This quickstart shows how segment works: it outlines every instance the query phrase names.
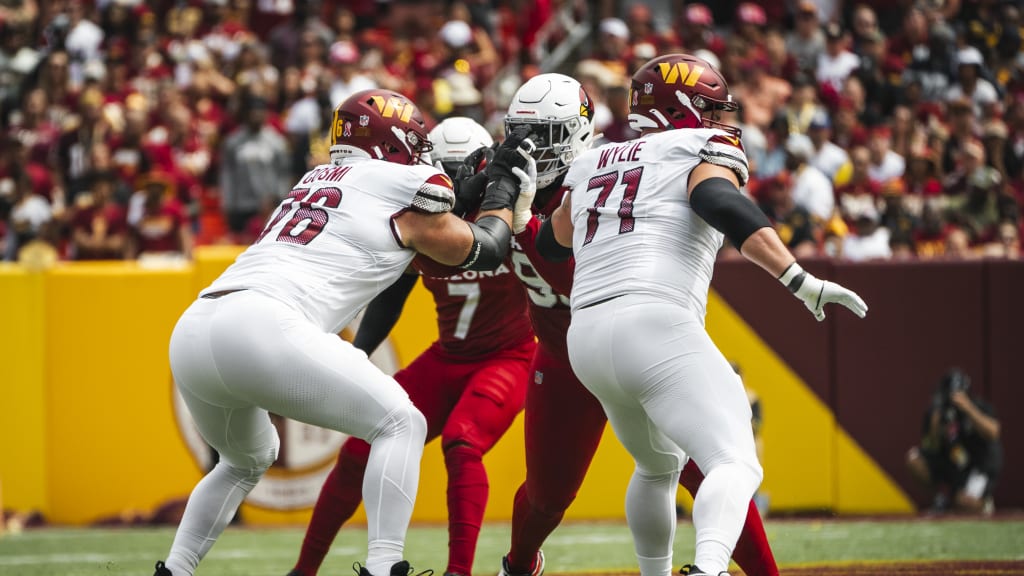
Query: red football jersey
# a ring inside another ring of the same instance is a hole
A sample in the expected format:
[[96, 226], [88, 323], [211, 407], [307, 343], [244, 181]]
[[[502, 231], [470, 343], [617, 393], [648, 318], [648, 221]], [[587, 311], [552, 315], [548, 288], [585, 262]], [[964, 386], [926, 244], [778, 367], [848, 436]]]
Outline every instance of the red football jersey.
[[[438, 319], [439, 341], [444, 351], [455, 356], [464, 357], [477, 357], [518, 346], [534, 337], [526, 310], [526, 294], [507, 260], [494, 271], [457, 270], [455, 274], [445, 277], [433, 277], [427, 274], [422, 276], [424, 285], [433, 295]], [[422, 269], [424, 258], [418, 256], [413, 265]]]
[[[516, 235], [512, 242], [511, 260], [516, 274], [527, 288], [527, 293], [530, 299], [530, 317], [539, 343], [549, 350], [567, 358], [566, 334], [570, 323], [569, 298], [573, 274], [573, 261], [561, 262], [549, 262], [536, 251], [535, 239], [543, 220], [534, 217], [523, 232]], [[560, 202], [565, 190], [558, 190], [542, 209], [533, 211], [542, 218], [548, 218]]]

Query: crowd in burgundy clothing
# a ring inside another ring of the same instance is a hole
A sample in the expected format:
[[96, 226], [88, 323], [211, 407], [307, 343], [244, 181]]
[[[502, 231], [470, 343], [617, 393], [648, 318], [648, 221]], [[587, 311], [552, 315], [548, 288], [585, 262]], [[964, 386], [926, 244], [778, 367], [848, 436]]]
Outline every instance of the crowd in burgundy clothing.
[[698, 54], [722, 70], [744, 108], [732, 121], [741, 125], [753, 177], [748, 189], [798, 255], [827, 255], [849, 259], [1018, 257], [1024, 180], [1024, 61], [1018, 4], [991, 0], [933, 0], [917, 3], [828, 0], [693, 3], [565, 0], [431, 2], [311, 0], [3, 0], [0, 9], [0, 255], [14, 261], [25, 247], [52, 246], [63, 259], [123, 259], [148, 254], [174, 254], [187, 258], [195, 244], [250, 242], [299, 174], [327, 157], [325, 128], [334, 107], [354, 91], [380, 86], [413, 96], [432, 125], [450, 114], [473, 117], [499, 136], [508, 99], [522, 80], [538, 72], [575, 25], [589, 26], [592, 34], [556, 69], [581, 79], [596, 105], [595, 124], [604, 141], [621, 141], [637, 136], [628, 126], [629, 76], [637, 67], [658, 54], [682, 51]]

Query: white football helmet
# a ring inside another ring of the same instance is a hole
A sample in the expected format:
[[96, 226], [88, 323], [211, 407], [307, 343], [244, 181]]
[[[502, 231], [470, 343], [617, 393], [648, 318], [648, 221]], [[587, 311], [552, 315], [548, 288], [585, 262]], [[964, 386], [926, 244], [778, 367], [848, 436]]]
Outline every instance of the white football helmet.
[[493, 143], [493, 139], [488, 131], [473, 119], [466, 117], [450, 117], [436, 125], [427, 136], [433, 147], [430, 157], [434, 164], [443, 170], [451, 177], [455, 177], [458, 168], [469, 154], [482, 147], [490, 147]]
[[524, 124], [531, 126], [532, 132], [531, 139], [537, 147], [533, 154], [537, 164], [537, 188], [543, 188], [553, 183], [561, 174], [565, 173], [573, 160], [592, 146], [594, 129], [593, 121], [594, 111], [593, 103], [580, 83], [569, 76], [555, 73], [548, 73], [535, 76], [522, 85], [514, 95], [505, 119], [506, 136], [515, 128]]

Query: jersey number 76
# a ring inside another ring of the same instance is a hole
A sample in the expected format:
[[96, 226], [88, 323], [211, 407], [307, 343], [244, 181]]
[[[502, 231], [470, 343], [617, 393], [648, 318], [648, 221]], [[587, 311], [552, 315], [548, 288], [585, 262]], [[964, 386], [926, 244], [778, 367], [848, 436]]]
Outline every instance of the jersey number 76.
[[291, 214], [291, 217], [278, 232], [275, 241], [301, 245], [307, 245], [321, 233], [328, 220], [328, 212], [322, 208], [337, 208], [340, 204], [343, 194], [338, 187], [322, 187], [311, 193], [309, 188], [296, 188], [282, 201], [273, 217], [256, 240], [257, 243], [261, 241], [283, 220]]

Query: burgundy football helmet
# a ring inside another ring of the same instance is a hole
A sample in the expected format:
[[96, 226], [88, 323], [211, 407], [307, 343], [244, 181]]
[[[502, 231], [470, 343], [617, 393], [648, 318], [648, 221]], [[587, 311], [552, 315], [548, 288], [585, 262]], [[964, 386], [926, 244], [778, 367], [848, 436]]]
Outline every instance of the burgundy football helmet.
[[738, 111], [739, 103], [734, 100], [722, 75], [703, 59], [687, 54], [670, 54], [650, 60], [633, 75], [629, 94], [630, 110], [629, 119], [631, 127], [636, 130], [652, 129], [656, 130], [680, 128], [719, 128], [736, 136], [740, 136], [740, 129], [718, 121], [722, 111]]
[[331, 127], [331, 141], [330, 154], [333, 162], [352, 157], [366, 157], [407, 165], [429, 160], [425, 156], [432, 148], [422, 115], [417, 107], [411, 100], [396, 92], [380, 89], [371, 89], [352, 94], [335, 109]]

